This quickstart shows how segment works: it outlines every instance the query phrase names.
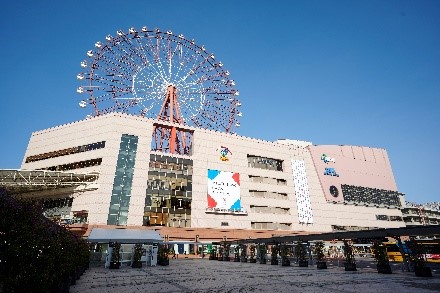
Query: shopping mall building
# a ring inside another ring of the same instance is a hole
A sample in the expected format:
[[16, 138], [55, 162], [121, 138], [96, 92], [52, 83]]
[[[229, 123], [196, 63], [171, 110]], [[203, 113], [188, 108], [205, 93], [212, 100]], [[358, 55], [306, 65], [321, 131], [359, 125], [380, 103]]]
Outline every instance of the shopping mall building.
[[284, 139], [272, 142], [225, 133], [179, 125], [179, 130], [191, 137], [185, 146], [185, 155], [179, 155], [172, 151], [157, 148], [157, 142], [152, 135], [158, 127], [172, 127], [169, 123], [141, 117], [117, 113], [111, 113], [39, 131], [33, 133], [21, 166], [21, 170], [43, 170], [98, 174], [93, 188], [69, 193], [40, 196], [46, 215], [74, 225], [93, 227], [133, 227], [158, 230], [168, 238], [187, 240], [193, 239], [246, 238], [262, 235], [327, 232], [349, 230], [404, 227], [401, 208], [405, 201], [403, 194], [398, 191], [387, 152], [383, 149], [357, 146], [337, 145], [314, 145], [309, 142]]

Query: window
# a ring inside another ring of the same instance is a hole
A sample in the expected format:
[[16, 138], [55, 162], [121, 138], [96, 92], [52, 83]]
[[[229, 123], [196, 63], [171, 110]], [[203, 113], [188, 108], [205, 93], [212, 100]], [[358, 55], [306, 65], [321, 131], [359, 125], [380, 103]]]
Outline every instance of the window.
[[386, 215], [376, 215], [376, 219], [379, 220], [385, 221], [389, 221], [389, 217]]
[[67, 164], [60, 165], [37, 169], [39, 170], [60, 171], [64, 171], [77, 169], [84, 168], [101, 165], [102, 161], [102, 158], [96, 158], [98, 159], [94, 159], [88, 160], [75, 162]]
[[392, 191], [366, 187], [358, 186], [346, 185], [342, 185], [342, 191], [344, 198], [345, 202], [357, 203], [371, 205], [381, 205], [395, 207], [400, 207], [401, 203], [400, 198], [404, 195], [396, 191]]
[[91, 151], [91, 150], [100, 149], [105, 147], [105, 141], [100, 141], [102, 142], [98, 142], [70, 148], [50, 152], [31, 156], [27, 157], [25, 161], [27, 163], [43, 160], [62, 156], [74, 154], [82, 152]]
[[288, 197], [287, 193], [271, 192], [267, 191], [253, 190], [249, 190], [249, 192], [250, 196], [260, 198], [269, 198], [281, 200], [287, 200], [288, 198]]
[[265, 206], [260, 206], [250, 205], [250, 208], [252, 212], [257, 213], [279, 214], [289, 214], [290, 212], [290, 208], [277, 207]]
[[133, 135], [123, 134], [121, 140], [118, 157], [114, 179], [113, 188], [109, 210], [107, 224], [110, 225], [127, 225], [128, 211], [130, 202], [132, 182], [138, 141], [138, 137]]
[[248, 162], [248, 166], [254, 168], [266, 169], [268, 170], [283, 171], [282, 165], [283, 161], [281, 160], [273, 159], [264, 157], [249, 155], [247, 155]]
[[287, 183], [285, 179], [274, 178], [257, 176], [251, 175], [249, 175], [249, 179], [251, 182], [260, 183], [270, 184], [277, 185], [286, 185]]
[[150, 226], [191, 227], [191, 222], [192, 183], [192, 160], [173, 157], [167, 155], [151, 154], [150, 157], [146, 195], [145, 202], [143, 226]]

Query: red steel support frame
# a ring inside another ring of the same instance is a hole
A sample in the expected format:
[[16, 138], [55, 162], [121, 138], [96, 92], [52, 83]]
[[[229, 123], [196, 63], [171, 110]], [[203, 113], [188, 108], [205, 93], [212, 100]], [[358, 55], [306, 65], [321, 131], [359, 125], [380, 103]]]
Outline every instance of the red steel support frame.
[[[171, 153], [184, 154], [186, 147], [185, 131], [179, 129], [174, 126], [166, 127], [160, 127], [160, 137], [157, 137], [158, 126], [154, 126], [153, 132], [156, 142], [156, 146], [159, 146], [160, 150], [163, 151], [164, 143], [168, 141], [168, 144], [164, 144], [170, 146], [169, 147], [169, 152]], [[168, 85], [164, 100], [156, 120], [166, 121], [174, 124], [183, 124], [182, 115], [181, 117], [180, 108], [177, 96], [177, 88], [173, 85]]]

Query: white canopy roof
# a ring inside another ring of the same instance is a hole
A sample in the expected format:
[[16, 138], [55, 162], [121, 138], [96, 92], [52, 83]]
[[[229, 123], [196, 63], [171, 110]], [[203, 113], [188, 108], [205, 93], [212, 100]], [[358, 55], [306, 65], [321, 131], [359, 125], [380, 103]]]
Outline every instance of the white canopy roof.
[[22, 194], [32, 192], [37, 192], [41, 193], [46, 190], [52, 190], [69, 189], [72, 193], [75, 191], [85, 191], [88, 189], [97, 189], [96, 183], [93, 187], [93, 183], [98, 179], [99, 175], [98, 173], [89, 173], [85, 174], [70, 172], [39, 170], [27, 170], [5, 169], [0, 169], [0, 187], [3, 187], [13, 194]]
[[93, 228], [88, 237], [88, 242], [109, 243], [109, 242], [130, 243], [158, 243], [163, 242], [163, 238], [161, 236], [157, 231], [151, 230], [129, 229], [121, 228], [123, 229], [111, 229], [97, 228]]

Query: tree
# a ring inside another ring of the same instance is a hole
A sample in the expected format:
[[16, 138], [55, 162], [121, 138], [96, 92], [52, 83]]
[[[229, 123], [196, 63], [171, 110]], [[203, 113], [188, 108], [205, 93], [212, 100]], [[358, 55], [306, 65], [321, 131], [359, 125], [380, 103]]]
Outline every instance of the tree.
[[410, 261], [414, 266], [414, 271], [416, 276], [427, 277], [432, 277], [432, 273], [430, 268], [425, 265], [426, 260], [425, 257], [425, 253], [422, 244], [418, 243], [416, 239], [410, 237], [410, 241], [407, 241], [406, 244], [409, 249], [409, 257]]
[[0, 280], [3, 280], [3, 291], [8, 292], [46, 292], [52, 290], [64, 290], [80, 276], [89, 265], [89, 248], [86, 242], [72, 233], [65, 227], [51, 221], [43, 216], [41, 208], [32, 201], [16, 199], [8, 195], [7, 191], [1, 188], [0, 189]]
[[316, 242], [315, 243], [315, 247], [314, 251], [315, 253], [315, 257], [317, 261], [317, 268], [320, 269], [327, 269], [327, 265], [326, 264], [324, 251], [325, 245], [323, 241], [318, 241]]
[[345, 271], [356, 271], [356, 263], [352, 244], [347, 241], [349, 240], [343, 240], [344, 246], [344, 253], [345, 261], [344, 265], [345, 267]]
[[295, 249], [295, 253], [298, 259], [298, 263], [300, 267], [308, 267], [308, 263], [307, 256], [308, 253], [306, 248], [304, 244], [303, 244], [301, 240], [299, 240], [296, 242]]
[[143, 247], [141, 243], [137, 243], [136, 245], [135, 243], [134, 250], [132, 266], [134, 268], [141, 268], [142, 266], [141, 258], [142, 258], [143, 251]]
[[389, 261], [386, 248], [382, 241], [376, 240], [372, 244], [371, 248], [373, 252], [377, 267], [378, 273], [390, 274], [392, 273], [391, 268], [390, 264], [389, 266]]

